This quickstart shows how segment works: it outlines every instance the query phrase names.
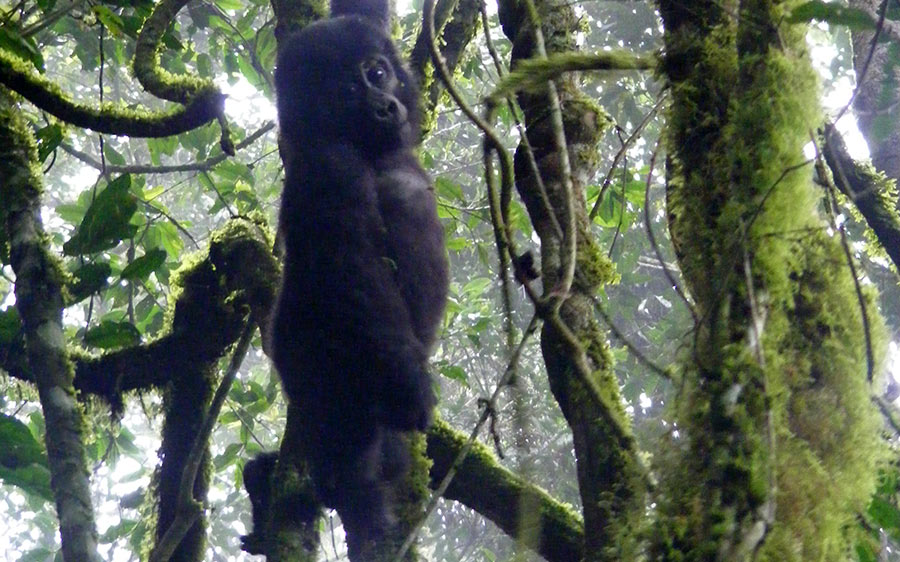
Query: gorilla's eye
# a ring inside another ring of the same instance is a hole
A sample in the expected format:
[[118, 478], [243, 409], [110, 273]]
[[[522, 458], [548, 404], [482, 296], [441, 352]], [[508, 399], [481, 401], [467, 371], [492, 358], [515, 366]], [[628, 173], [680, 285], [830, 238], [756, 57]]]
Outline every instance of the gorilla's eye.
[[379, 64], [369, 69], [366, 74], [368, 80], [373, 84], [377, 85], [381, 84], [386, 76], [386, 71], [382, 65]]
[[381, 57], [374, 57], [363, 62], [360, 66], [364, 79], [368, 86], [380, 88], [386, 83], [390, 76], [390, 71], [386, 61]]

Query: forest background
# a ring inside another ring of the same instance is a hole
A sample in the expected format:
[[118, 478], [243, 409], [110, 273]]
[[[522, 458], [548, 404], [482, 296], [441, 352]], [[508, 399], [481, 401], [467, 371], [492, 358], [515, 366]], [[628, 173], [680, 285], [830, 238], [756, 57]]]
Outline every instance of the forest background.
[[[452, 268], [451, 293], [433, 366], [440, 393], [439, 421], [420, 442], [397, 536], [387, 540], [382, 559], [390, 561], [428, 513], [406, 560], [897, 560], [899, 535], [897, 432], [900, 229], [894, 183], [900, 175], [900, 3], [891, 1], [661, 0], [657, 2], [526, 0], [441, 0], [399, 6], [394, 33], [422, 87], [426, 121], [420, 158], [434, 180]], [[291, 450], [291, 421], [256, 327], [265, 327], [279, 272], [272, 230], [282, 179], [271, 76], [279, 43], [288, 32], [328, 13], [321, 1], [235, 0], [176, 1], [22, 0], [0, 4], [0, 526], [0, 557], [9, 560], [251, 560], [239, 541], [251, 528], [240, 468], [260, 450]], [[269, 560], [339, 560], [346, 557], [339, 518], [328, 511], [311, 529], [275, 521]], [[426, 23], [434, 19], [442, 69], [434, 67]]]

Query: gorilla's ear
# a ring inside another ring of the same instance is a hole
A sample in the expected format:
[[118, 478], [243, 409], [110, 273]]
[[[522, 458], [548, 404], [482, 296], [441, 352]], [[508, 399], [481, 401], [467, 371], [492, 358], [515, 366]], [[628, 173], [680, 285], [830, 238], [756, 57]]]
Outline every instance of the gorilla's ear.
[[384, 30], [389, 30], [390, 20], [390, 0], [331, 0], [331, 17], [350, 15], [357, 15], [362, 16], [371, 20]]

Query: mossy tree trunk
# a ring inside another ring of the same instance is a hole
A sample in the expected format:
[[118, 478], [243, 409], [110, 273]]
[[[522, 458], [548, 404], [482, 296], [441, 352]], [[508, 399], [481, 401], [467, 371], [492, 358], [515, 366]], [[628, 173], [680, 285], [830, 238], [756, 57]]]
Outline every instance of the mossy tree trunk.
[[844, 560], [847, 552], [846, 526], [865, 505], [876, 481], [871, 459], [878, 457], [878, 422], [870, 404], [867, 377], [872, 347], [880, 345], [883, 337], [874, 305], [858, 296], [839, 234], [831, 233], [817, 208], [825, 194], [811, 183], [812, 164], [804, 160], [803, 147], [819, 124], [815, 78], [805, 57], [804, 27], [782, 25], [794, 2], [764, 0], [683, 2], [663, 0], [658, 2], [665, 28], [664, 71], [672, 90], [668, 135], [667, 192], [670, 234], [700, 319], [683, 362], [684, 385], [678, 412], [679, 433], [670, 437], [678, 452], [664, 470], [660, 516], [652, 557], [661, 560]]
[[[583, 504], [585, 539], [583, 554], [586, 561], [626, 560], [637, 556], [635, 534], [643, 519], [646, 490], [640, 461], [636, 457], [630, 423], [624, 411], [607, 341], [596, 320], [593, 298], [599, 287], [613, 280], [613, 265], [602, 253], [591, 232], [583, 189], [598, 168], [597, 144], [610, 120], [600, 107], [578, 90], [578, 76], [570, 73], [556, 82], [570, 165], [566, 171], [559, 155], [551, 111], [554, 104], [549, 90], [519, 94], [518, 101], [524, 113], [527, 137], [541, 177], [537, 178], [528, 157], [528, 147], [521, 143], [515, 153], [515, 182], [541, 241], [541, 268], [545, 293], [550, 294], [565, 282], [565, 263], [575, 258], [575, 278], [558, 314], [584, 350], [595, 385], [589, 385], [580, 372], [571, 346], [552, 322], [545, 322], [540, 341], [552, 391], [572, 431], [577, 461], [578, 484]], [[546, 0], [535, 2], [548, 54], [574, 51], [578, 20], [570, 3]], [[500, 21], [504, 31], [513, 43], [512, 64], [538, 55], [532, 23], [523, 1], [507, 0], [500, 2]], [[576, 236], [575, 256], [568, 256], [566, 226], [569, 219], [574, 220]], [[572, 191], [567, 193], [565, 174], [570, 172]], [[550, 205], [545, 205], [542, 188]]]
[[44, 231], [41, 219], [42, 188], [37, 147], [30, 124], [23, 118], [11, 93], [4, 88], [0, 92], [0, 229], [4, 229], [9, 248], [10, 263], [16, 275], [15, 287], [16, 307], [22, 322], [28, 363], [33, 375], [46, 423], [45, 437], [53, 494], [60, 523], [61, 553], [65, 561], [99, 562], [96, 525], [91, 500], [89, 474], [86, 466], [84, 440], [84, 421], [73, 383], [74, 369], [67, 353], [62, 321], [63, 291], [66, 275], [60, 263], [49, 250], [49, 238]]

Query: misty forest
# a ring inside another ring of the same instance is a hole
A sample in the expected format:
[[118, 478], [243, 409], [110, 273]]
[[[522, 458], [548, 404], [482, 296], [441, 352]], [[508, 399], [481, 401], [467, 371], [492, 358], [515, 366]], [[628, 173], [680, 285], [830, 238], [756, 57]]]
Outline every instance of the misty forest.
[[[352, 549], [355, 529], [312, 492], [308, 410], [287, 399], [274, 366], [269, 333], [284, 261], [277, 214], [292, 147], [318, 141], [277, 127], [276, 61], [291, 35], [329, 14], [329, 0], [2, 0], [0, 18], [0, 560], [15, 562], [317, 561], [386, 562], [900, 561], [900, 111], [900, 2], [892, 0], [398, 0], [391, 3], [390, 34], [422, 95], [415, 156], [431, 179], [450, 272], [449, 291], [428, 365], [438, 405], [427, 431], [404, 433], [400, 441], [409, 465], [390, 486], [391, 526], [364, 555]], [[278, 454], [265, 483], [268, 501], [250, 503], [246, 464], [266, 451]], [[348, 294], [319, 287], [315, 309], [325, 322]]]

